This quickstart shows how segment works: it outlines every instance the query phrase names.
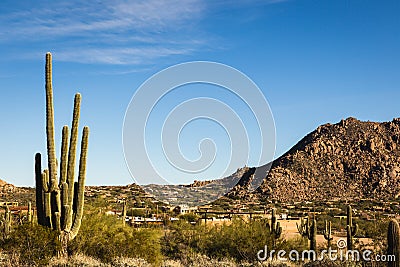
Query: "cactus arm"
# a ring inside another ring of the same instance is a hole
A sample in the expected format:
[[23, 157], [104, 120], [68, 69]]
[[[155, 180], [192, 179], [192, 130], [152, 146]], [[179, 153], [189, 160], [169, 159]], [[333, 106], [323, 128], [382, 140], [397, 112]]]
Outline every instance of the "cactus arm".
[[55, 149], [54, 130], [54, 113], [53, 100], [52, 77], [52, 70], [51, 53], [47, 53], [46, 56], [45, 77], [46, 99], [46, 126], [47, 144], [48, 162], [49, 176], [48, 178], [50, 182], [50, 186], [51, 190], [55, 189], [56, 185], [57, 170], [56, 155]]
[[44, 193], [44, 203], [45, 221], [45, 226], [52, 228], [51, 207], [51, 193]]
[[351, 231], [353, 236], [355, 236], [358, 232], [358, 230], [359, 228], [357, 223], [353, 225], [352, 230], [353, 231]]
[[72, 240], [77, 234], [79, 230], [83, 213], [84, 199], [85, 182], [86, 176], [86, 166], [88, 146], [89, 127], [85, 126], [83, 130], [83, 134], [81, 146], [81, 150], [79, 170], [78, 183], [78, 187], [76, 201], [76, 213], [74, 216], [72, 228], [70, 233], [69, 240]]
[[81, 96], [80, 94], [76, 94], [74, 100], [74, 106], [72, 123], [70, 141], [69, 145], [68, 166], [67, 175], [68, 191], [68, 195], [69, 203], [65, 203], [71, 207], [73, 206], [74, 188], [75, 173], [76, 155], [78, 136], [78, 132], [80, 112]]
[[68, 203], [68, 184], [65, 182], [64, 181], [61, 185], [61, 215], [60, 219], [61, 227], [62, 230], [65, 230], [67, 218], [66, 215], [66, 206], [68, 206], [64, 203]]
[[49, 173], [47, 169], [45, 169], [42, 174], [42, 184], [43, 192], [49, 192], [49, 185], [48, 178]]
[[62, 136], [61, 153], [61, 157], [60, 162], [61, 160], [60, 169], [60, 186], [62, 186], [62, 184], [66, 182], [67, 176], [67, 169], [68, 157], [67, 159], [68, 153], [68, 138], [69, 130], [68, 126], [64, 126], [62, 130]]
[[44, 225], [45, 223], [44, 209], [43, 200], [43, 183], [41, 165], [41, 155], [40, 153], [36, 153], [35, 158], [35, 179], [36, 189], [35, 187], [36, 193], [36, 198], [37, 216], [38, 224], [40, 225]]

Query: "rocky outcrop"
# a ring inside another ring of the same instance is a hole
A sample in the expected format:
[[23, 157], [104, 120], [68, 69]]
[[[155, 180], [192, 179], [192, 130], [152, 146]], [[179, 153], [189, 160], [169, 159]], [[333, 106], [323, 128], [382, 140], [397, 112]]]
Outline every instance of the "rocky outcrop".
[[264, 197], [281, 201], [300, 200], [318, 200], [339, 198], [344, 199], [365, 198], [388, 199], [400, 197], [400, 119], [395, 119], [390, 122], [362, 122], [352, 117], [335, 124], [326, 124], [319, 127], [300, 141], [289, 151], [274, 162], [268, 175], [257, 192]]
[[[311, 200], [319, 200], [371, 198], [383, 200], [387, 200], [400, 197], [400, 119], [395, 119], [390, 122], [363, 122], [351, 117], [336, 124], [324, 124], [306, 136], [285, 154], [273, 162], [271, 170], [261, 185], [252, 196], [284, 202]], [[238, 193], [236, 188], [233, 195], [248, 195], [250, 194]]]
[[1, 179], [0, 180], [0, 191], [1, 193], [5, 193], [14, 192], [15, 188], [16, 187], [12, 184], [7, 183], [7, 182]]
[[183, 186], [193, 188], [198, 187], [202, 187], [211, 183], [213, 182], [211, 181], [204, 181], [194, 180], [194, 182], [188, 185], [185, 185]]

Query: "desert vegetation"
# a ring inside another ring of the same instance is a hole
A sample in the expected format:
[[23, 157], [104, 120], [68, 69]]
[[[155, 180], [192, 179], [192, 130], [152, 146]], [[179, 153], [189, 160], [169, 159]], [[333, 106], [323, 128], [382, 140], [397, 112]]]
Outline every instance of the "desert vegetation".
[[[362, 211], [382, 208], [371, 200], [362, 202], [339, 201], [334, 204], [326, 202], [286, 203], [277, 201], [251, 202], [247, 211], [233, 211], [234, 201], [246, 201], [246, 196], [241, 196], [238, 188], [231, 199], [225, 197], [215, 202], [211, 210], [207, 207], [204, 212], [186, 207], [167, 208], [165, 204], [146, 196], [138, 186], [118, 187], [113, 191], [109, 188], [86, 188], [89, 199], [85, 199], [86, 162], [88, 151], [89, 128], [85, 126], [82, 133], [78, 171], [78, 182], [75, 178], [81, 98], [80, 94], [75, 95], [71, 129], [65, 125], [62, 130], [60, 161], [56, 159], [51, 53], [46, 55], [45, 79], [46, 83], [46, 114], [47, 168], [42, 171], [42, 157], [40, 153], [35, 154], [35, 191], [24, 188], [22, 202], [27, 204], [25, 213], [20, 210], [11, 212], [15, 199], [3, 203], [4, 209], [0, 217], [0, 264], [6, 266], [195, 266], [379, 266], [400, 267], [400, 232], [398, 222], [383, 212], [389, 211], [395, 214], [400, 210], [398, 202], [389, 202], [371, 219], [360, 219]], [[353, 251], [370, 251], [369, 259], [374, 259], [378, 256], [396, 256], [386, 261], [376, 261], [360, 258], [330, 259], [324, 251], [334, 251], [347, 254]], [[292, 210], [291, 219], [296, 225], [294, 232], [289, 230], [287, 215], [290, 206]], [[295, 260], [278, 252], [297, 251], [302, 257]], [[19, 198], [14, 189], [9, 194], [14, 198]], [[355, 205], [359, 216], [353, 217]], [[139, 218], [140, 224], [135, 224], [135, 218]]]

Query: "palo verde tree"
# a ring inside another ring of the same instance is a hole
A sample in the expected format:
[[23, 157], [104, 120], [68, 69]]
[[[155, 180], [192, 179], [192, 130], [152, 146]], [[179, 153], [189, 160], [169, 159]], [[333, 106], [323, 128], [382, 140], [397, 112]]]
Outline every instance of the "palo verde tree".
[[84, 191], [86, 171], [86, 164], [88, 145], [89, 128], [85, 126], [83, 132], [80, 155], [78, 181], [75, 183], [75, 169], [81, 97], [80, 93], [75, 95], [72, 125], [69, 142], [68, 143], [69, 131], [68, 126], [64, 126], [62, 130], [61, 157], [59, 167], [60, 172], [58, 177], [57, 171], [58, 165], [56, 154], [54, 135], [54, 114], [52, 80], [52, 57], [51, 53], [46, 53], [45, 78], [46, 100], [46, 125], [48, 168], [42, 171], [41, 160], [41, 154], [37, 153], [35, 157], [36, 202], [37, 208], [37, 219], [39, 224], [50, 228], [58, 232], [58, 236], [61, 243], [62, 250], [58, 252], [60, 256], [67, 256], [67, 246], [69, 241], [75, 238], [80, 228], [83, 213], [84, 197]]

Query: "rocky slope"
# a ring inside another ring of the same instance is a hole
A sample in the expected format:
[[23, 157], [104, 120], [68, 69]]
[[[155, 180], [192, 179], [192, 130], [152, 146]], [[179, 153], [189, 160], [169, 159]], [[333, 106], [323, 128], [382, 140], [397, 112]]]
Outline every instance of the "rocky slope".
[[261, 186], [256, 190], [255, 194], [244, 193], [236, 189], [231, 192], [230, 196], [240, 195], [250, 197], [258, 197], [287, 202], [309, 200], [342, 199], [373, 198], [383, 200], [398, 198], [400, 194], [400, 117], [390, 122], [363, 122], [351, 117], [336, 124], [324, 124], [306, 136], [285, 154], [273, 162], [271, 169]]

